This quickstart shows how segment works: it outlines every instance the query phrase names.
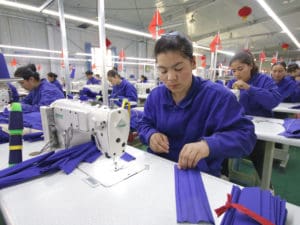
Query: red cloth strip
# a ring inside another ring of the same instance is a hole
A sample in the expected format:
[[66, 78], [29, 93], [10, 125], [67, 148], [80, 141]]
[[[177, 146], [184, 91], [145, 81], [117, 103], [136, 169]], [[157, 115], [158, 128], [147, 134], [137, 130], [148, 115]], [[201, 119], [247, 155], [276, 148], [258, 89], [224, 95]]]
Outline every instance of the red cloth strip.
[[228, 210], [228, 209], [233, 208], [237, 209], [240, 212], [244, 214], [245, 214], [259, 223], [263, 225], [276, 225], [274, 224], [265, 218], [259, 215], [247, 208], [240, 204], [234, 203], [232, 203], [232, 198], [230, 194], [227, 194], [227, 201], [225, 205], [220, 207], [220, 208], [215, 209], [215, 211], [218, 217]]

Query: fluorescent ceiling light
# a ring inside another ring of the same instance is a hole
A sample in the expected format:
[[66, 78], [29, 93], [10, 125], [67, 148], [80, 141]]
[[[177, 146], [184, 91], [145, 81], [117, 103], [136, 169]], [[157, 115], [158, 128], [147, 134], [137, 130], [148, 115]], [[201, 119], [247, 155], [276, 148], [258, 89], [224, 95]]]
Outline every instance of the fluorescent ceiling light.
[[[105, 24], [105, 27], [112, 30], [119, 31], [132, 34], [149, 38], [152, 38], [152, 35], [148, 33], [142, 32], [132, 29], [122, 27], [110, 24]], [[0, 4], [12, 7], [14, 8], [23, 9], [35, 12], [39, 12], [41, 8], [20, 3], [8, 1], [6, 0], [0, 0]], [[64, 14], [64, 17], [67, 19], [80, 22], [91, 24], [95, 26], [99, 26], [97, 21], [84, 18], [68, 14]], [[45, 9], [41, 12], [48, 15], [51, 15], [56, 17], [59, 17], [59, 13], [54, 11]]]
[[217, 50], [218, 53], [220, 53], [231, 56], [234, 56], [235, 53], [229, 51]]
[[257, 1], [262, 7], [269, 15], [281, 28], [290, 38], [294, 43], [297, 47], [298, 48], [300, 48], [300, 44], [293, 34], [292, 34], [288, 28], [282, 21], [274, 12], [264, 0], [257, 0]]
[[153, 63], [149, 63], [135, 62], [127, 62], [123, 61], [125, 62], [113, 62], [115, 65], [115, 63], [118, 64], [122, 64], [127, 65], [125, 64], [130, 65], [146, 65], [155, 66], [155, 64]]
[[[59, 60], [63, 60], [62, 58], [58, 57], [41, 56], [39, 55], [32, 55], [16, 54], [4, 54], [4, 56], [9, 57], [16, 57], [27, 58], [44, 59]], [[85, 59], [69, 58], [69, 61], [80, 61], [85, 62], [90, 60]]]
[[62, 51], [51, 50], [43, 49], [35, 48], [31, 48], [18, 46], [4, 45], [0, 44], [0, 48], [16, 49], [20, 50], [35, 51], [41, 52], [54, 53], [60, 54], [61, 52]]
[[193, 47], [196, 48], [206, 50], [210, 50], [210, 48], [198, 45], [194, 44], [193, 43]]
[[[155, 62], [155, 59], [150, 58], [146, 58], [132, 57], [126, 57], [128, 56], [124, 57], [127, 59], [125, 60], [130, 60], [145, 61], [150, 61]], [[89, 56], [91, 57], [93, 55], [89, 53], [84, 53], [78, 52], [74, 55]], [[112, 56], [112, 58], [119, 58], [119, 56]]]

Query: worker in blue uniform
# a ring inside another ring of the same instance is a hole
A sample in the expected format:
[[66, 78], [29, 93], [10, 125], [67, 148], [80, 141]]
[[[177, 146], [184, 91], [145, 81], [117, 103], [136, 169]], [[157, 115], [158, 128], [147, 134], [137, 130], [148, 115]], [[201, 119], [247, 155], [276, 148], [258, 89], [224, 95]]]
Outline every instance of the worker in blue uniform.
[[232, 71], [235, 78], [228, 82], [227, 87], [240, 90], [240, 99], [239, 101], [244, 108], [247, 115], [261, 116], [266, 117], [272, 117], [272, 109], [278, 105], [281, 100], [281, 96], [278, 90], [277, 86], [270, 76], [264, 74], [258, 73], [258, 68], [255, 64], [253, 57], [249, 52], [244, 51], [236, 54], [231, 60], [229, 65]]
[[193, 75], [192, 72], [196, 67], [196, 60], [193, 54], [193, 47], [192, 43], [185, 35], [178, 32], [174, 32], [163, 35], [156, 43], [155, 46], [154, 55], [156, 60], [159, 77], [163, 84], [153, 89], [147, 98], [144, 108], [144, 114], [138, 125], [138, 131], [141, 141], [148, 146], [148, 151], [173, 161], [178, 162], [179, 169], [184, 169], [197, 167], [201, 170], [216, 176], [220, 176], [221, 164], [224, 159], [230, 157], [242, 157], [250, 154], [255, 143], [256, 139], [252, 122], [243, 115], [244, 111], [234, 95], [226, 88], [212, 82]]
[[48, 81], [56, 86], [59, 90], [63, 92], [63, 90], [62, 86], [58, 80], [57, 79], [58, 75], [52, 72], [49, 72], [47, 75], [47, 77]]
[[290, 97], [289, 97], [288, 101], [291, 102], [300, 102], [300, 68], [298, 64], [296, 63], [290, 63], [287, 68], [287, 72], [290, 78], [296, 82], [296, 87], [294, 91]]
[[[228, 82], [227, 87], [231, 88], [235, 88], [240, 90], [240, 98], [239, 102], [243, 107], [247, 115], [270, 117], [273, 115], [272, 110], [275, 107], [279, 104], [281, 100], [281, 96], [278, 90], [277, 86], [271, 77], [264, 74], [258, 73], [258, 68], [251, 53], [246, 51], [242, 51], [233, 56], [229, 64], [235, 78]], [[250, 155], [250, 159], [251, 159], [255, 167], [260, 178], [262, 177], [263, 164], [264, 154], [265, 142], [258, 140], [253, 151]]]
[[93, 72], [89, 70], [85, 72], [87, 79], [86, 85], [87, 83], [87, 85], [94, 84], [100, 84], [100, 80], [99, 80], [94, 77], [93, 76]]
[[63, 94], [55, 85], [48, 82], [44, 79], [40, 79], [40, 76], [38, 72], [34, 71], [27, 66], [19, 67], [15, 72], [14, 76], [23, 78], [23, 80], [19, 81], [23, 88], [31, 92], [21, 101], [22, 105], [22, 109], [23, 113], [35, 112], [40, 110], [40, 106], [44, 106], [49, 105], [54, 101], [58, 99], [64, 98]]
[[18, 102], [19, 100], [19, 95], [17, 90], [15, 86], [9, 82], [8, 81], [7, 85], [11, 93], [11, 101], [14, 102]]
[[278, 87], [278, 90], [281, 95], [281, 101], [284, 102], [290, 102], [292, 101], [291, 98], [294, 94], [297, 88], [297, 86], [296, 82], [291, 76], [287, 75], [286, 64], [286, 63], [282, 61], [280, 62], [274, 63], [271, 67], [271, 74], [272, 78], [275, 82]]
[[115, 70], [109, 70], [107, 73], [107, 78], [113, 87], [112, 91], [109, 97], [111, 99], [115, 99], [114, 103], [118, 105], [119, 107], [121, 104], [123, 99], [128, 99], [128, 101], [135, 102], [137, 102], [138, 98], [137, 95], [137, 91], [133, 84], [132, 84], [127, 80], [119, 75], [117, 71]]

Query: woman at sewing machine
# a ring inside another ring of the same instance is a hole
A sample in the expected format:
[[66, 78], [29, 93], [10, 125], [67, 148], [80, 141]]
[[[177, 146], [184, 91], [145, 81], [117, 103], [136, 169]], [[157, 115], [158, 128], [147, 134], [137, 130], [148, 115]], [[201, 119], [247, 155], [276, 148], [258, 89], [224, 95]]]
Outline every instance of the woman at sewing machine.
[[112, 91], [109, 98], [111, 99], [115, 99], [114, 102], [116, 105], [121, 106], [123, 98], [124, 99], [128, 99], [128, 101], [133, 102], [137, 102], [138, 98], [137, 95], [137, 91], [135, 87], [129, 82], [124, 78], [120, 76], [116, 70], [109, 70], [107, 73], [107, 77], [109, 82], [110, 82], [113, 87]]
[[54, 101], [58, 99], [64, 98], [63, 93], [54, 85], [48, 82], [44, 79], [40, 79], [40, 76], [38, 72], [32, 70], [30, 66], [24, 66], [18, 68], [15, 72], [14, 76], [23, 78], [23, 80], [19, 82], [23, 88], [31, 92], [22, 100], [22, 110], [24, 113], [31, 112], [39, 111], [40, 106], [46, 105], [50, 105]]
[[62, 86], [58, 80], [57, 79], [58, 75], [52, 72], [50, 72], [47, 74], [47, 78], [50, 83], [54, 84], [57, 88], [63, 92], [63, 90]]
[[[227, 87], [240, 90], [240, 98], [239, 102], [243, 107], [247, 115], [270, 117], [273, 115], [272, 110], [275, 107], [279, 104], [281, 100], [281, 96], [278, 90], [277, 86], [270, 76], [260, 73], [257, 66], [251, 53], [246, 51], [242, 51], [233, 56], [229, 64], [235, 78], [228, 82]], [[257, 141], [254, 149], [250, 156], [250, 160], [251, 159], [257, 171], [260, 178], [262, 177], [263, 163], [264, 155], [264, 151], [263, 151], [265, 143], [261, 141]], [[226, 173], [229, 171], [225, 171], [225, 175]]]
[[[196, 60], [193, 54], [193, 46], [191, 41], [184, 35], [178, 32], [174, 32], [163, 35], [156, 43], [155, 46], [154, 55], [156, 60], [159, 77], [163, 84], [152, 90], [145, 103], [144, 114], [138, 125], [138, 131], [141, 141], [148, 146], [148, 151], [173, 161], [178, 162], [178, 167], [182, 169], [196, 168], [216, 176], [220, 176], [221, 165], [224, 159], [230, 157], [241, 157], [250, 154], [255, 143], [256, 139], [252, 122], [243, 116], [243, 110], [234, 95], [226, 88], [212, 82], [193, 75], [192, 72], [196, 67]], [[234, 141], [229, 138], [234, 136]]]

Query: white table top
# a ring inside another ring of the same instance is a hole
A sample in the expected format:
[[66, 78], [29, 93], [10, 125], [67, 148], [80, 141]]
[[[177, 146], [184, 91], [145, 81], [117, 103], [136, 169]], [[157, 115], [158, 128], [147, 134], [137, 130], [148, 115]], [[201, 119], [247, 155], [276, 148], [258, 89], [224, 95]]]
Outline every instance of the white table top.
[[296, 114], [300, 113], [300, 109], [292, 109], [291, 107], [295, 106], [299, 106], [300, 104], [300, 102], [296, 103], [281, 103], [271, 111], [278, 112], [289, 113]]
[[[132, 224], [154, 225], [161, 224], [177, 224], [176, 219], [176, 208], [174, 184], [174, 163], [164, 159], [128, 146], [127, 151], [131, 154], [136, 156], [137, 160], [149, 165], [149, 169], [141, 172], [120, 183], [109, 188], [100, 186], [93, 188], [82, 180], [88, 176], [77, 169], [71, 175], [66, 175], [62, 172], [57, 173], [46, 176], [24, 183], [0, 190], [0, 201], [1, 209], [7, 224], [37, 225], [59, 225], [64, 224], [80, 225], [84, 224], [88, 225], [101, 224], [109, 225]], [[225, 203], [226, 199], [226, 194], [231, 192], [232, 183], [220, 179], [203, 173], [202, 176], [210, 204], [212, 210], [219, 207]], [[288, 204], [288, 220], [287, 225], [297, 224], [296, 221], [300, 222], [300, 208], [294, 205]], [[22, 156], [27, 159], [29, 152], [38, 150], [43, 142], [37, 142], [35, 143], [25, 143], [23, 153], [27, 153]], [[0, 158], [4, 159], [8, 157], [7, 144], [1, 144]], [[221, 219], [216, 217], [215, 213], [213, 212], [216, 224], [220, 224]], [[89, 166], [94, 169], [98, 166], [96, 162], [87, 166]], [[1, 160], [1, 167], [5, 166], [5, 160]]]
[[285, 122], [281, 119], [270, 118], [262, 117], [258, 117], [254, 116], [252, 122], [254, 123], [255, 127], [255, 132], [256, 134], [258, 139], [261, 140], [273, 142], [290, 145], [300, 147], [300, 139], [298, 138], [287, 138], [278, 134], [284, 131], [283, 122]]

